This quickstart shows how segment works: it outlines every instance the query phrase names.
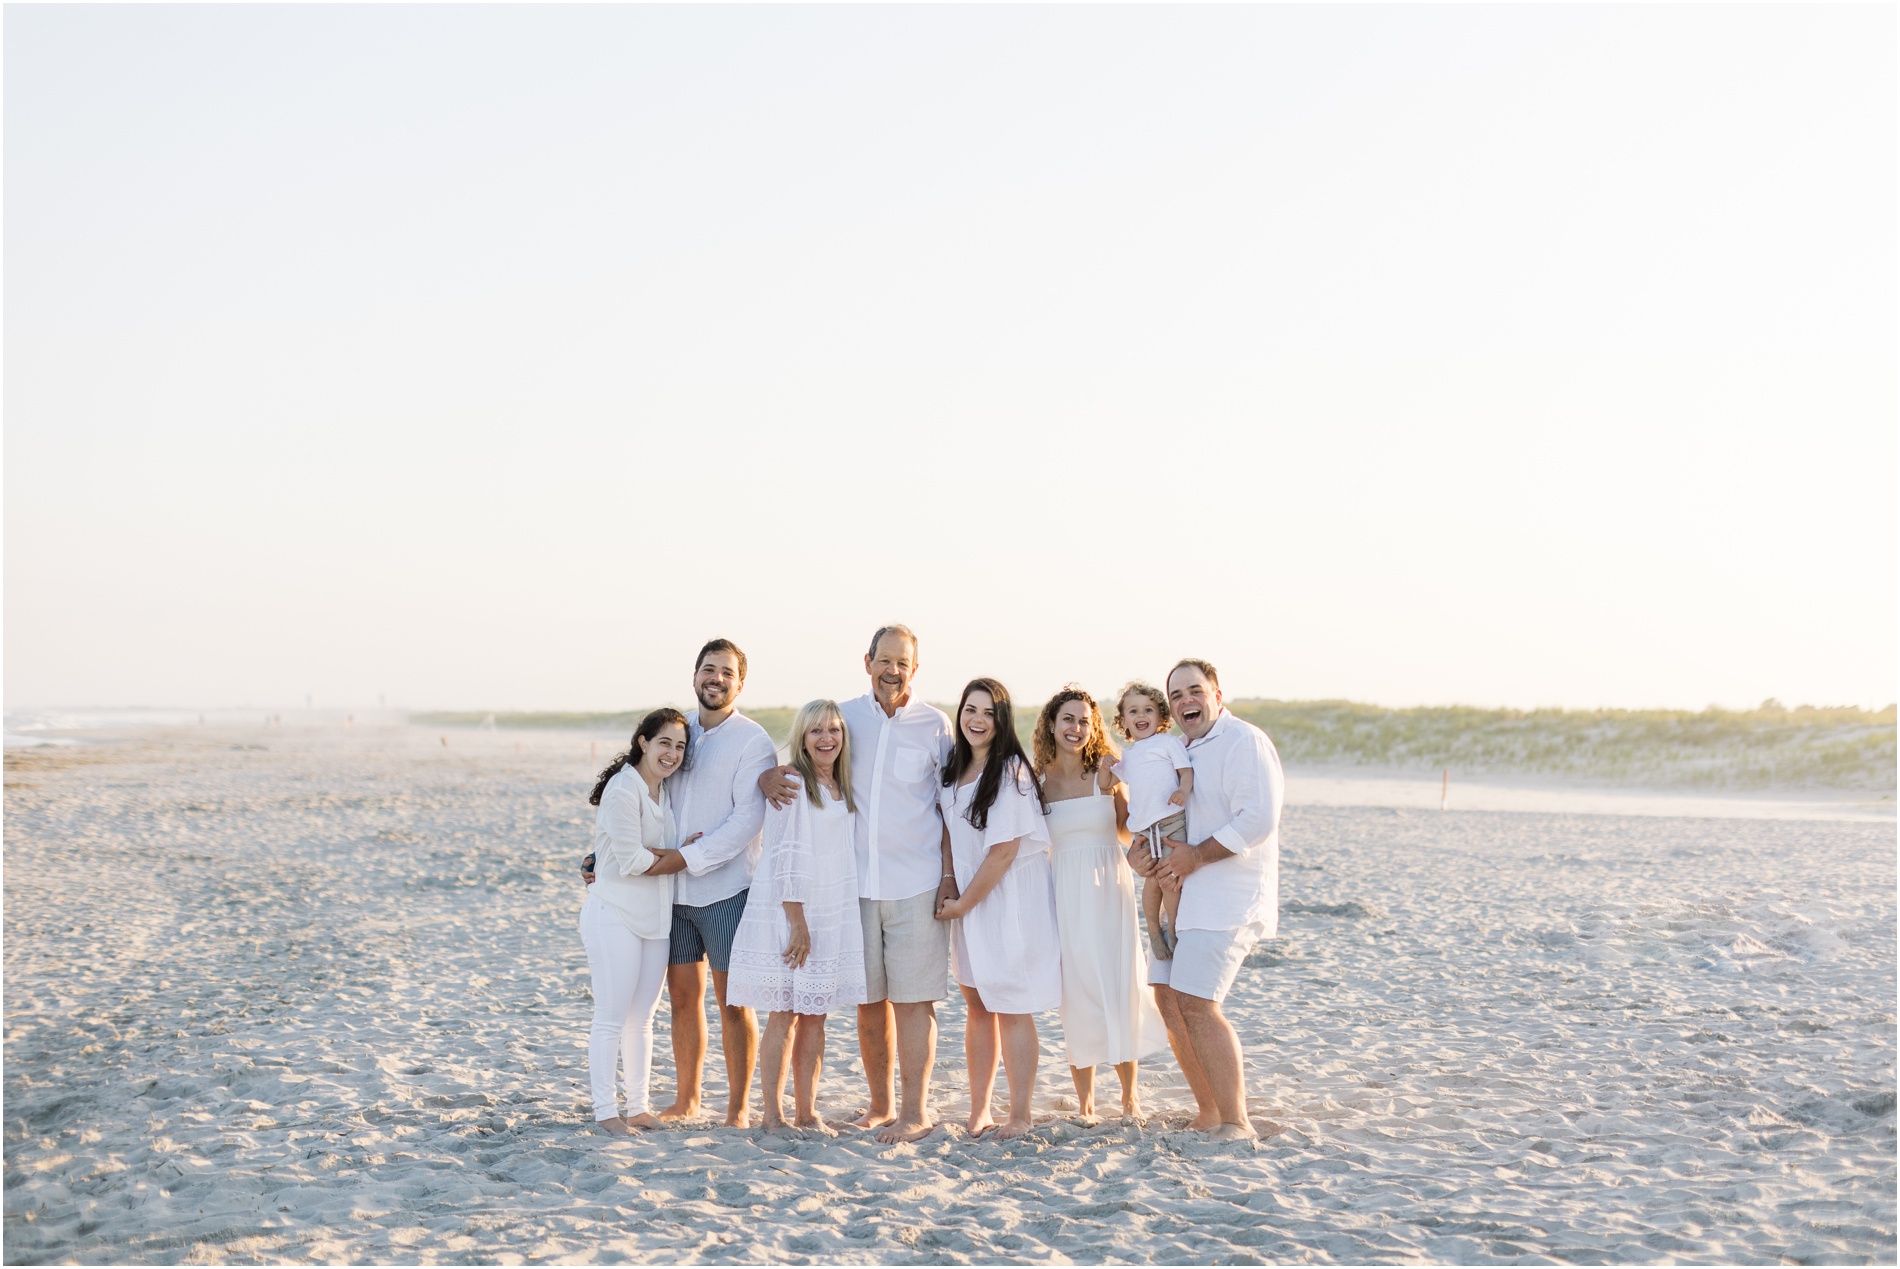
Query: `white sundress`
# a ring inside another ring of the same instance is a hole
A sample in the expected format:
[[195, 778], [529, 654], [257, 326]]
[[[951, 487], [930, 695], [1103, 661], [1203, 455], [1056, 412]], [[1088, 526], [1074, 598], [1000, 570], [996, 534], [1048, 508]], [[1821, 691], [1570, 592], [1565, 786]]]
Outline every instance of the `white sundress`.
[[[726, 1003], [762, 1011], [820, 1015], [867, 1002], [867, 996], [852, 814], [842, 800], [821, 789], [822, 807], [814, 806], [801, 787], [787, 808], [769, 807], [762, 832], [761, 854], [732, 947]], [[782, 905], [787, 901], [801, 903], [812, 946], [804, 965], [795, 969], [783, 961], [791, 927]]]
[[954, 923], [953, 952], [959, 983], [975, 990], [989, 1012], [1009, 1014], [1036, 1013], [1061, 1007], [1062, 976], [1048, 833], [1032, 775], [1016, 760], [1010, 761], [983, 830], [975, 829], [966, 818], [978, 781], [940, 791], [940, 806], [951, 837], [953, 868], [960, 891], [967, 889], [992, 846], [1020, 838], [1017, 856], [998, 884], [965, 916]]
[[1094, 778], [1089, 796], [1050, 802], [1047, 807], [1063, 974], [1062, 1024], [1069, 1065], [1079, 1068], [1141, 1059], [1167, 1046], [1165, 1028], [1147, 983], [1147, 965], [1139, 934], [1140, 910], [1134, 878], [1117, 836], [1114, 797], [1101, 793]]

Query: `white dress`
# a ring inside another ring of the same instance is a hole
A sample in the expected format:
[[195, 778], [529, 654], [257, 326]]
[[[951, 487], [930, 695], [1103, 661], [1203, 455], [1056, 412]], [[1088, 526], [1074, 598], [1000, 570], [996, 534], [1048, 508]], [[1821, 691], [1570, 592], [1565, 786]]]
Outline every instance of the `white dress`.
[[1091, 781], [1091, 795], [1047, 803], [1063, 984], [1061, 1014], [1069, 1065], [1078, 1068], [1140, 1059], [1167, 1046], [1166, 1030], [1147, 984], [1147, 965], [1138, 931], [1140, 912], [1133, 875], [1116, 834], [1115, 801]]
[[983, 831], [973, 827], [966, 816], [979, 781], [940, 790], [940, 806], [951, 837], [953, 868], [960, 892], [967, 889], [992, 846], [1020, 838], [1017, 856], [998, 884], [965, 916], [954, 923], [953, 952], [959, 983], [976, 990], [985, 1008], [994, 1013], [1026, 1014], [1059, 1008], [1062, 1001], [1062, 979], [1053, 880], [1048, 852], [1049, 838], [1032, 775], [1014, 759], [1006, 771]]
[[[801, 787], [787, 808], [768, 807], [762, 833], [761, 853], [732, 947], [726, 1003], [762, 1011], [818, 1015], [867, 1002], [867, 995], [854, 840], [854, 817], [842, 800], [821, 789], [822, 807], [815, 807]], [[783, 961], [791, 926], [782, 906], [784, 902], [801, 902], [812, 947], [804, 964], [794, 970]]]

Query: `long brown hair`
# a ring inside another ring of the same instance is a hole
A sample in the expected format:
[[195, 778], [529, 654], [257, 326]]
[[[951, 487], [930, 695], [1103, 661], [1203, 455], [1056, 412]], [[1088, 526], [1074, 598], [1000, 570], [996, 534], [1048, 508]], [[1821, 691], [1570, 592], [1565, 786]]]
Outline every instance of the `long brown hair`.
[[630, 741], [628, 749], [619, 754], [601, 772], [588, 800], [590, 804], [598, 806], [607, 783], [626, 766], [638, 764], [646, 746], [666, 724], [678, 723], [687, 736], [679, 770], [684, 770], [689, 764], [691, 756], [691, 730], [684, 713], [672, 707], [662, 707], [649, 712], [638, 725]]
[[1085, 774], [1097, 774], [1105, 761], [1111, 762], [1119, 756], [1109, 737], [1097, 704], [1088, 692], [1075, 684], [1068, 684], [1050, 699], [1041, 711], [1033, 732], [1032, 741], [1036, 774], [1045, 778], [1056, 757], [1057, 747], [1053, 731], [1054, 722], [1062, 706], [1078, 700], [1087, 706], [1089, 721], [1089, 732], [1082, 749], [1082, 766]]
[[[1011, 759], [1018, 761], [1026, 774], [1033, 775], [1033, 767], [1015, 732], [1011, 699], [1007, 690], [1000, 682], [989, 677], [970, 680], [960, 695], [953, 727], [955, 741], [943, 774], [942, 787], [955, 788], [975, 761], [973, 750], [961, 728], [961, 710], [972, 692], [981, 691], [990, 695], [993, 701], [995, 730], [984, 768], [978, 778], [966, 819], [977, 830], [986, 830], [988, 813], [999, 793], [1003, 777]], [[1041, 810], [1040, 786], [1032, 777], [1029, 782]]]

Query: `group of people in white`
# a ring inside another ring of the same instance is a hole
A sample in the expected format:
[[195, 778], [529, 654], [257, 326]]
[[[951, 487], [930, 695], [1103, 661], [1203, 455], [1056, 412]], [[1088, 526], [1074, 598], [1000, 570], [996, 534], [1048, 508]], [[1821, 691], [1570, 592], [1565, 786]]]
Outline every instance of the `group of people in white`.
[[[701, 1115], [706, 967], [710, 964], [729, 1086], [725, 1123], [748, 1128], [752, 1074], [759, 1069], [765, 1128], [832, 1132], [815, 1105], [828, 1014], [854, 1006], [870, 1104], [853, 1123], [887, 1142], [917, 1140], [934, 1130], [930, 1101], [939, 1001], [947, 998], [952, 966], [965, 1002], [971, 1136], [1028, 1132], [1038, 1060], [1037, 1014], [1058, 1009], [1081, 1117], [1095, 1117], [1094, 1068], [1115, 1066], [1125, 1116], [1138, 1117], [1137, 1061], [1170, 1045], [1198, 1106], [1189, 1127], [1219, 1137], [1250, 1137], [1240, 1042], [1220, 1007], [1251, 948], [1275, 932], [1282, 769], [1268, 736], [1224, 708], [1216, 668], [1198, 658], [1179, 661], [1159, 688], [1131, 682], [1112, 708], [1126, 751], [1113, 744], [1102, 708], [1080, 687], [1064, 687], [1041, 710], [1025, 753], [1006, 688], [992, 678], [971, 679], [950, 716], [912, 697], [919, 641], [904, 625], [878, 629], [863, 660], [871, 691], [847, 702], [813, 701], [796, 712], [783, 761], [764, 728], [735, 709], [748, 667], [731, 640], [706, 643], [694, 664], [695, 710], [655, 709], [639, 722], [628, 749], [601, 773], [590, 800], [598, 807], [580, 922], [595, 994], [588, 1060], [596, 1123], [616, 1135]], [[648, 1102], [653, 1020], [663, 982], [670, 996], [677, 1096], [656, 1114]], [[1008, 1084], [1008, 1110], [999, 1125], [990, 1110], [999, 1058]], [[793, 1081], [793, 1118], [783, 1117], [787, 1070]]]

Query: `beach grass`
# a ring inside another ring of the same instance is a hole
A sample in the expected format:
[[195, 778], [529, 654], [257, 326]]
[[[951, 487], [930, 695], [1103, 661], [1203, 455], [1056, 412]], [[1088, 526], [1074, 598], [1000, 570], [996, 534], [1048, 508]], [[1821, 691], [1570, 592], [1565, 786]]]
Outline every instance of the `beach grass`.
[[[1498, 709], [1452, 706], [1397, 709], [1348, 701], [1293, 701], [1242, 699], [1227, 702], [1232, 711], [1268, 732], [1288, 765], [1415, 770], [1451, 769], [1457, 775], [1545, 776], [1624, 785], [1747, 790], [1780, 789], [1848, 790], [1892, 794], [1896, 784], [1896, 714], [1893, 705], [1876, 712], [1853, 707], [1783, 706], [1772, 700], [1748, 711]], [[554, 728], [629, 736], [645, 710], [605, 712], [436, 712], [411, 715], [418, 724], [449, 727]], [[795, 711], [789, 706], [745, 710], [782, 746]], [[1027, 746], [1038, 708], [1025, 706], [1017, 712], [1017, 730]]]

